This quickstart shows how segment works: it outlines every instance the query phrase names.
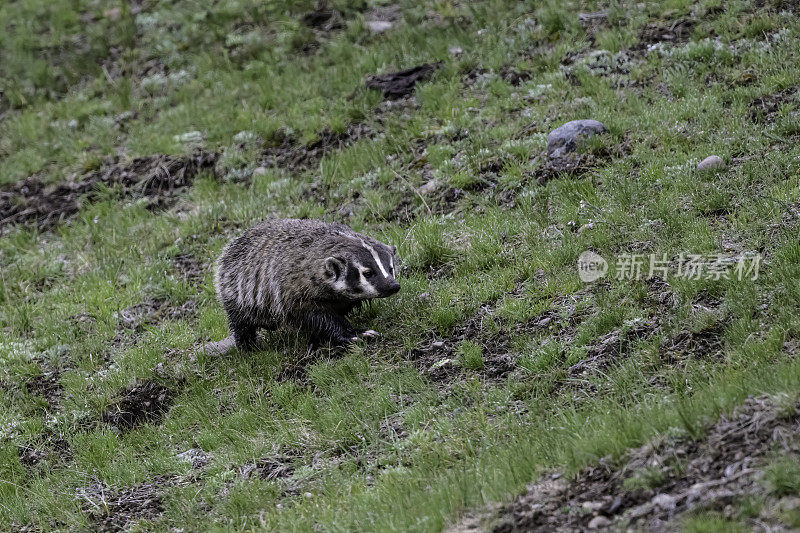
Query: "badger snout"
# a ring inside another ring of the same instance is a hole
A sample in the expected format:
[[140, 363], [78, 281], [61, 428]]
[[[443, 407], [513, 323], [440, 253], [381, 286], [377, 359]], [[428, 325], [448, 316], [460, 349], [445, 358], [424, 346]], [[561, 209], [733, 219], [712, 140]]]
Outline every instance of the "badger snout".
[[391, 281], [387, 283], [381, 292], [381, 297], [387, 297], [395, 294], [400, 291], [401, 287], [399, 283], [395, 280], [391, 280]]

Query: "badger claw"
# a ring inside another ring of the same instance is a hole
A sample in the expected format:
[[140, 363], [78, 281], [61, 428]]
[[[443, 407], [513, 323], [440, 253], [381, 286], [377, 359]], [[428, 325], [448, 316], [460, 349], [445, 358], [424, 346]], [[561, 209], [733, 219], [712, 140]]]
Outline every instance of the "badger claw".
[[376, 331], [371, 329], [367, 329], [359, 334], [360, 337], [365, 338], [376, 338], [380, 336], [380, 333]]

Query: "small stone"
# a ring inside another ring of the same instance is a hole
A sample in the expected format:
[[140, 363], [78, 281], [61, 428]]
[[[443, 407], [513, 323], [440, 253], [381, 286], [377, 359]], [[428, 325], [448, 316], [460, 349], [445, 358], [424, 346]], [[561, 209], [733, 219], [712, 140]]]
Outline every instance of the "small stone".
[[258, 177], [263, 176], [267, 174], [267, 169], [264, 167], [258, 167], [253, 170], [252, 176], [253, 174], [253, 177]]
[[234, 135], [233, 140], [235, 143], [245, 144], [256, 140], [257, 136], [254, 132], [245, 130], [241, 131]]
[[674, 496], [667, 494], [658, 494], [652, 499], [652, 503], [657, 506], [665, 510], [673, 510], [676, 505], [676, 499]]
[[596, 120], [590, 119], [569, 121], [549, 133], [547, 146], [548, 156], [552, 159], [557, 159], [577, 150], [579, 141], [594, 135], [609, 132], [604, 124]]
[[178, 459], [189, 464], [193, 468], [200, 468], [208, 463], [209, 459], [209, 455], [199, 448], [192, 448], [177, 455]]
[[115, 8], [111, 8], [104, 11], [104, 15], [107, 19], [112, 20], [116, 20], [120, 18], [122, 11], [120, 7], [113, 7]]
[[444, 342], [442, 341], [435, 341], [431, 343], [431, 347], [434, 348], [440, 348], [444, 346]]
[[175, 142], [186, 143], [196, 143], [202, 141], [203, 137], [202, 133], [199, 131], [191, 131], [180, 135], [176, 135], [172, 138], [174, 138]]
[[600, 509], [604, 506], [603, 502], [597, 501], [587, 501], [582, 503], [582, 508], [586, 510], [594, 512], [594, 511], [598, 511]]
[[777, 504], [778, 509], [783, 512], [789, 512], [794, 511], [800, 509], [800, 498], [793, 496], [789, 496], [780, 499]]
[[305, 491], [304, 496], [306, 499], [310, 499], [313, 498], [313, 494], [310, 492], [306, 492]]
[[367, 28], [372, 32], [377, 34], [382, 33], [389, 30], [393, 28], [394, 24], [392, 22], [381, 20], [374, 20], [368, 21], [366, 23]]
[[74, 119], [72, 119], [66, 124], [72, 129], [73, 129], [77, 128], [79, 124], [78, 120]]
[[442, 367], [450, 365], [457, 365], [459, 362], [454, 359], [450, 358], [446, 358], [436, 362], [430, 367], [429, 372], [431, 372]]
[[449, 48], [449, 51], [450, 55], [454, 56], [458, 56], [462, 54], [463, 54], [463, 50], [461, 47], [457, 46], [453, 46]]
[[438, 188], [438, 184], [436, 180], [432, 180], [420, 186], [418, 190], [419, 194], [423, 195], [427, 195], [432, 193]]
[[597, 529], [608, 526], [611, 522], [609, 519], [603, 516], [596, 516], [590, 521], [588, 525], [588, 529]]
[[725, 167], [725, 163], [721, 157], [715, 155], [711, 155], [706, 158], [697, 165], [697, 171], [703, 171], [717, 168], [721, 169]]

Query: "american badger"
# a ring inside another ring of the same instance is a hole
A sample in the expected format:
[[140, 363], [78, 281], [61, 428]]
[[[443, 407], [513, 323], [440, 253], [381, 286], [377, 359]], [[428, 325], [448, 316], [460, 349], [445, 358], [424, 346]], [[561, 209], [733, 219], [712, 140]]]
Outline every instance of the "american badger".
[[313, 343], [329, 341], [340, 345], [355, 340], [361, 335], [368, 336], [376, 332], [354, 329], [344, 316], [367, 299], [389, 297], [401, 289], [395, 278], [396, 249], [341, 224], [331, 224], [313, 220], [285, 219], [269, 219], [251, 228], [228, 244], [217, 261], [215, 279], [217, 296], [226, 311], [236, 347], [247, 351], [254, 347], [258, 328], [274, 329], [285, 326], [293, 326], [309, 331]]

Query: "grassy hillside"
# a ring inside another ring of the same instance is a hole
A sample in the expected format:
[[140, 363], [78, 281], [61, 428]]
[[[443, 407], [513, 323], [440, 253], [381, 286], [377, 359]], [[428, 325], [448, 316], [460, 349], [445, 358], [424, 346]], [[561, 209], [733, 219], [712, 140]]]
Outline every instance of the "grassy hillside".
[[[659, 2], [379, 0], [197, 2], [18, 0], [0, 6], [0, 530], [439, 531], [447, 527], [509, 531], [551, 527], [646, 527], [653, 524], [698, 531], [800, 526], [799, 352], [800, 348], [800, 27], [796, 3], [785, 0], [668, 0]], [[227, 240], [270, 215], [340, 221], [399, 248], [402, 292], [359, 311], [353, 321], [383, 335], [344, 350], [307, 351], [303, 333], [269, 333], [259, 353], [210, 357], [200, 347], [228, 335], [224, 313], [215, 300], [211, 266]], [[569, 120], [602, 120], [609, 132], [584, 141], [568, 166], [547, 157], [547, 133]], [[371, 76], [429, 64], [429, 73], [400, 97], [366, 87]], [[589, 249], [613, 264], [607, 275], [591, 284], [580, 281], [577, 258]], [[702, 257], [706, 274], [690, 277], [677, 271], [690, 254]], [[649, 253], [668, 262], [668, 279], [648, 275]], [[645, 257], [640, 279], [626, 275], [622, 258]], [[726, 165], [701, 172], [696, 164], [713, 153]], [[758, 259], [760, 268], [736, 276], [735, 267]], [[732, 275], [710, 276], [712, 262]]]

